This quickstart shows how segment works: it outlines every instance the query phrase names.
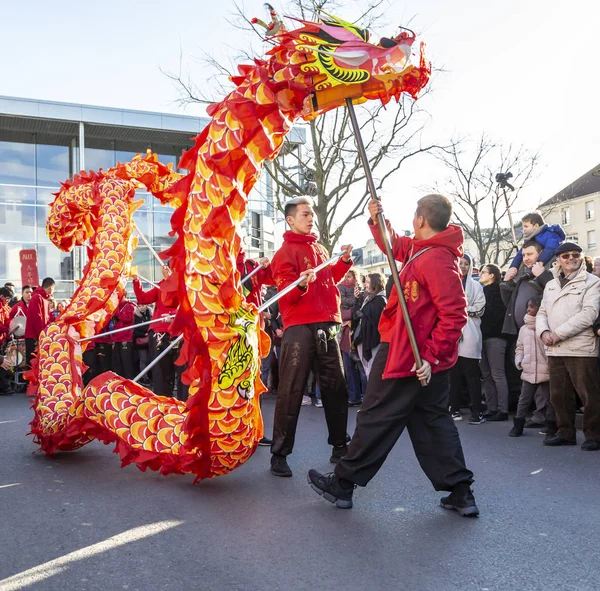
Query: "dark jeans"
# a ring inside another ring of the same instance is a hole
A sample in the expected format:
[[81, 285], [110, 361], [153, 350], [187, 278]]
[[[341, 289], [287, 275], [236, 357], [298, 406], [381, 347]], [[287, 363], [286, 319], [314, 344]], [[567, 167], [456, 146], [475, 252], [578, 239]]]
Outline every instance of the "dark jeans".
[[436, 490], [451, 490], [459, 483], [473, 483], [473, 474], [466, 467], [462, 448], [457, 428], [448, 411], [449, 386], [449, 371], [444, 371], [433, 375], [429, 385], [423, 388], [416, 377], [383, 380], [382, 376], [388, 356], [389, 343], [382, 343], [373, 362], [361, 411], [357, 415], [357, 424], [347, 455], [340, 461], [335, 470], [338, 477], [362, 486], [366, 485], [376, 474], [406, 426], [419, 464]]
[[[175, 376], [175, 360], [178, 354], [172, 350], [157, 363], [152, 368], [152, 377], [153, 391], [157, 395], [172, 397], [173, 395]], [[152, 361], [170, 345], [171, 338], [169, 333], [157, 332], [149, 330], [148, 334], [149, 338], [150, 356], [150, 361]]]
[[342, 355], [344, 370], [348, 392], [349, 402], [354, 403], [358, 403], [362, 401], [364, 391], [362, 386], [361, 377], [357, 362], [352, 359], [350, 353], [342, 352]]
[[348, 406], [348, 393], [345, 382], [339, 346], [335, 338], [328, 340], [326, 349], [317, 346], [317, 331], [321, 329], [326, 330], [333, 325], [329, 323], [317, 323], [289, 327], [285, 330], [282, 342], [280, 362], [280, 377], [275, 408], [273, 442], [271, 449], [272, 454], [284, 456], [291, 454], [293, 449], [298, 418], [309, 375], [314, 364], [321, 394], [329, 435], [328, 441], [330, 445], [344, 445], [346, 441]]
[[557, 436], [563, 439], [576, 439], [575, 417], [576, 409], [576, 391], [580, 397], [584, 406], [583, 428], [585, 439], [600, 441], [600, 394], [599, 375], [596, 357], [564, 357], [548, 356], [548, 360], [550, 379], [550, 400], [556, 414]]
[[127, 379], [133, 379], [136, 375], [134, 367], [133, 344], [129, 342], [115, 342], [113, 348], [113, 364], [114, 372]]
[[504, 413], [508, 413], [509, 401], [509, 388], [505, 370], [507, 341], [499, 337], [491, 337], [483, 340], [482, 358], [480, 362], [480, 367], [484, 393], [488, 412], [494, 412], [498, 410]]
[[458, 357], [457, 363], [450, 371], [451, 390], [450, 399], [452, 412], [460, 411], [461, 403], [461, 397], [463, 378], [465, 379], [471, 402], [471, 414], [476, 417], [481, 413], [482, 401], [482, 391], [480, 375], [479, 360], [462, 357]]

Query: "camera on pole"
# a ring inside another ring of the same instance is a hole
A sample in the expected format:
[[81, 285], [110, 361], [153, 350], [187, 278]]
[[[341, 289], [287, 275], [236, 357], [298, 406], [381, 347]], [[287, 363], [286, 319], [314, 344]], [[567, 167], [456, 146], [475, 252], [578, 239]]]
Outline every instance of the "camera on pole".
[[508, 182], [513, 176], [511, 172], [505, 173], [497, 173], [495, 179], [498, 184], [499, 188], [502, 189], [504, 196], [510, 225], [514, 248], [517, 248], [517, 242], [515, 230], [513, 220], [506, 189], [508, 188], [511, 192], [515, 190], [514, 186]]

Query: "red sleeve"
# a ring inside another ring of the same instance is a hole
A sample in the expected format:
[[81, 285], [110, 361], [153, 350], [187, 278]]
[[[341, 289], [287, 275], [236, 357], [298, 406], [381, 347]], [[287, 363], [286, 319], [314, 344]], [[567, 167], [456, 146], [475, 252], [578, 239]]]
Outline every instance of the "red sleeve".
[[9, 316], [9, 321], [11, 321], [17, 314], [21, 308], [21, 302], [16, 303], [11, 309]]
[[157, 302], [161, 291], [154, 287], [147, 292], [144, 291], [139, 280], [133, 280], [133, 287], [136, 298], [139, 304], [143, 305], [152, 304]]
[[434, 269], [430, 266], [427, 270], [422, 263], [418, 268], [417, 280], [429, 293], [432, 299], [432, 304], [437, 311], [438, 321], [430, 336], [425, 342], [421, 352], [422, 357], [433, 366], [437, 365], [440, 359], [452, 357], [467, 320], [466, 305], [466, 300], [459, 275], [456, 261], [448, 256], [439, 256], [436, 260]]
[[9, 332], [9, 328], [10, 322], [9, 318], [10, 314], [5, 314], [3, 310], [1, 311], [0, 312], [0, 334], [8, 334]]
[[133, 324], [134, 320], [134, 316], [135, 306], [131, 302], [127, 302], [127, 304], [120, 309], [119, 308], [118, 317], [121, 322], [127, 325], [129, 324]]
[[275, 285], [274, 279], [272, 273], [271, 264], [267, 268], [263, 268], [259, 271], [257, 273], [255, 277], [257, 282], [257, 286], [260, 287], [264, 285], [270, 286]]
[[34, 295], [31, 300], [28, 308], [27, 317], [27, 333], [31, 332], [34, 334], [39, 335], [45, 327], [44, 324], [44, 300], [38, 295]]
[[[299, 278], [300, 272], [296, 260], [289, 257], [282, 247], [275, 256], [271, 264], [271, 271], [275, 284], [280, 292]], [[305, 288], [295, 288], [281, 298], [280, 302], [284, 305], [291, 306], [295, 305], [303, 296], [309, 290], [309, 285]]]
[[[412, 243], [412, 239], [406, 236], [399, 236], [391, 227], [390, 221], [386, 219], [386, 223], [395, 260], [402, 262], [406, 260], [409, 249]], [[371, 219], [369, 221], [369, 227], [376, 242], [381, 251], [386, 255], [386, 252], [381, 232], [379, 225], [373, 224]]]
[[353, 265], [352, 258], [346, 264], [341, 257], [333, 266], [332, 264], [331, 270], [334, 282], [337, 285], [343, 278], [348, 271]]

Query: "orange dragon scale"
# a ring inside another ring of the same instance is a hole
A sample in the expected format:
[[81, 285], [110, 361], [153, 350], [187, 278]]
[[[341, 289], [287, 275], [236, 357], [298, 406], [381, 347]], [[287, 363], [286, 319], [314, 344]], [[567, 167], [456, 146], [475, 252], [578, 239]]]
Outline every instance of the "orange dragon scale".
[[[369, 32], [335, 17], [323, 17], [321, 22], [292, 21], [300, 25], [290, 31], [274, 13], [266, 28], [266, 39], [273, 44], [265, 59], [239, 67], [239, 75], [230, 78], [236, 88], [226, 97], [206, 110], [212, 120], [181, 159], [180, 167], [190, 172], [177, 175], [150, 153], [105, 171], [83, 173], [64, 183], [51, 206], [47, 227], [48, 236], [58, 248], [67, 251], [78, 245], [87, 245], [89, 260], [80, 283], [66, 310], [40, 334], [38, 354], [28, 375], [34, 410], [31, 432], [44, 453], [77, 449], [94, 439], [114, 444], [124, 466], [134, 462], [139, 468], [178, 474], [191, 473], [198, 479], [215, 477], [230, 472], [251, 458], [264, 431], [258, 398], [265, 389], [259, 378], [259, 360], [269, 352], [269, 339], [259, 326], [258, 310], [244, 299], [236, 262], [241, 246], [238, 226], [245, 216], [248, 194], [258, 179], [264, 161], [276, 157], [292, 125], [343, 105], [348, 97], [354, 101], [379, 100], [386, 103], [407, 93], [415, 98], [429, 80], [430, 68], [421, 49], [417, 65], [409, 65], [415, 35], [408, 31], [375, 44], [369, 43]], [[175, 242], [165, 254], [174, 273], [165, 283], [163, 297], [179, 306], [171, 332], [185, 335], [178, 364], [188, 363], [184, 378], [190, 384], [187, 403], [156, 395], [140, 385], [110, 372], [97, 376], [84, 388], [82, 355], [89, 342], [81, 340], [99, 333], [107, 324], [123, 296], [131, 270], [132, 253], [137, 244], [132, 218], [136, 209], [135, 190], [141, 186], [175, 209], [171, 221]]]

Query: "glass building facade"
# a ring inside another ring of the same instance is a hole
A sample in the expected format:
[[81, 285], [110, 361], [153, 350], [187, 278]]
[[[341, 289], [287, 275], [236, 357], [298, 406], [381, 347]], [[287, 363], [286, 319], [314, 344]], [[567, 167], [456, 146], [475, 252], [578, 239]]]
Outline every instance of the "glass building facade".
[[[192, 146], [192, 138], [208, 123], [208, 119], [21, 99], [0, 96], [0, 286], [9, 281], [19, 286], [21, 282], [19, 250], [32, 248], [37, 251], [40, 282], [46, 276], [53, 277], [57, 283], [57, 298], [68, 297], [74, 290], [85, 264], [83, 248], [77, 248], [70, 253], [61, 252], [49, 242], [45, 229], [48, 207], [61, 183], [82, 169], [93, 170], [106, 169], [149, 149], [157, 153], [161, 162], [176, 165], [182, 152]], [[263, 175], [250, 196], [248, 214], [242, 228], [245, 248], [249, 256], [271, 256], [276, 246], [275, 225], [280, 216], [273, 205], [268, 179]], [[174, 240], [169, 236], [172, 208], [162, 205], [152, 195], [139, 191], [137, 196], [145, 203], [134, 215], [135, 222], [157, 251], [165, 250]], [[147, 248], [141, 243], [133, 255], [140, 275], [152, 281], [161, 280], [160, 268]], [[295, 141], [302, 141], [304, 135], [296, 134]]]

